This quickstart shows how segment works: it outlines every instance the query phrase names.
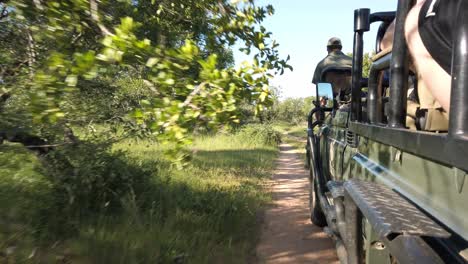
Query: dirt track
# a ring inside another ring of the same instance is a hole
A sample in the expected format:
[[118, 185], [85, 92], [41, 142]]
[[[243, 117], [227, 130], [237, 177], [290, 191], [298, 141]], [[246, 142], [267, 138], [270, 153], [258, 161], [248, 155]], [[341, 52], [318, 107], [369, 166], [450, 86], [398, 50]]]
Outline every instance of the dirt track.
[[339, 263], [335, 250], [334, 244], [321, 229], [311, 224], [309, 219], [308, 200], [308, 177], [306, 172], [303, 167], [303, 162], [298, 154], [294, 153], [294, 149], [289, 144], [282, 144], [280, 147], [280, 156], [278, 160], [278, 166], [272, 180], [273, 204], [265, 213], [264, 224], [260, 241], [257, 247], [257, 257], [258, 263], [269, 263], [273, 264], [284, 263], [319, 263], [323, 264], [328, 263]]

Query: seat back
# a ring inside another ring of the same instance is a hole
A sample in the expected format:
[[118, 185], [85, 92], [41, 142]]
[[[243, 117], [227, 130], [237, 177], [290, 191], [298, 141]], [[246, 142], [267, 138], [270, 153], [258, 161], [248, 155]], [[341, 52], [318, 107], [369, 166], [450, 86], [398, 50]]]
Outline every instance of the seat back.
[[351, 69], [342, 69], [330, 68], [322, 73], [322, 81], [332, 84], [334, 96], [338, 96], [341, 97], [336, 99], [339, 101], [346, 101], [349, 99], [345, 98], [351, 94], [351, 90], [352, 80]]

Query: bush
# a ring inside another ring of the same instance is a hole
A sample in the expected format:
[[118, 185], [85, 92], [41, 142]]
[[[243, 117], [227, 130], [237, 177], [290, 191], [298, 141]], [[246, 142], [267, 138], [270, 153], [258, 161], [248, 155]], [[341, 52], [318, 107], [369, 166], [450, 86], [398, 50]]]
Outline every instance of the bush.
[[47, 177], [43, 173], [40, 162], [35, 155], [22, 146], [15, 144], [1, 144], [0, 149], [0, 241], [2, 240], [1, 233], [10, 231], [8, 225], [31, 225], [36, 227], [48, 220], [46, 212], [50, 207], [53, 202], [53, 185]]
[[56, 197], [57, 209], [62, 216], [54, 224], [57, 232], [65, 231], [70, 232], [75, 231], [81, 221], [93, 214], [98, 214], [103, 212], [110, 213], [118, 211], [121, 207], [121, 198], [133, 192], [140, 192], [149, 180], [151, 173], [148, 169], [142, 168], [122, 151], [112, 151], [109, 145], [101, 143], [81, 142], [77, 145], [58, 148], [48, 154], [44, 159], [44, 164], [47, 174], [54, 186]]
[[281, 136], [280, 132], [276, 131], [270, 124], [250, 124], [245, 126], [239, 131], [238, 135], [242, 140], [250, 143], [254, 145], [266, 145], [275, 146], [281, 143]]
[[313, 100], [312, 96], [307, 98], [288, 98], [280, 102], [278, 106], [278, 110], [279, 114], [278, 113], [279, 120], [294, 124], [296, 125], [306, 121], [307, 120], [307, 116], [309, 112], [313, 107], [312, 100]]

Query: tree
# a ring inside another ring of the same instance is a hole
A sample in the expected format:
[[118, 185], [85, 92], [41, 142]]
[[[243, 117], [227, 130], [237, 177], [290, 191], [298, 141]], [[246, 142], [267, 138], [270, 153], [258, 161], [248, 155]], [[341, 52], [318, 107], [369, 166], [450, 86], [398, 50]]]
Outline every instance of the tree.
[[[372, 64], [372, 57], [376, 54], [373, 52], [363, 53], [363, 66], [362, 75], [364, 78], [368, 78], [369, 76], [370, 68]], [[347, 53], [348, 56], [353, 57], [353, 53]]]
[[279, 102], [278, 107], [278, 111], [279, 119], [286, 122], [294, 124], [299, 124], [305, 121], [308, 113], [312, 108], [307, 109], [305, 105], [305, 98], [287, 98]]
[[372, 64], [372, 60], [371, 58], [376, 54], [373, 52], [367, 52], [369, 53], [364, 53], [363, 60], [363, 77], [368, 79], [370, 70]]
[[[272, 102], [268, 83], [273, 71], [281, 73], [287, 68], [291, 69], [286, 60], [280, 59], [276, 42], [271, 40], [271, 34], [261, 24], [264, 18], [274, 12], [273, 6], [259, 7], [252, 0], [234, 1], [220, 0], [192, 1], [144, 0], [101, 1], [88, 0], [45, 1], [41, 0], [11, 1], [0, 1], [2, 13], [0, 35], [5, 42], [0, 46], [2, 61], [0, 72], [1, 88], [6, 99], [2, 106], [2, 127], [20, 127], [49, 136], [49, 141], [58, 141], [66, 129], [94, 122], [115, 122], [126, 125], [129, 130], [153, 136], [161, 142], [172, 142], [176, 145], [171, 154], [179, 161], [184, 157], [180, 150], [190, 139], [189, 134], [199, 125], [214, 127], [227, 122], [238, 122], [238, 106], [246, 100], [260, 110]], [[256, 51], [253, 64], [245, 64], [238, 68], [233, 67], [231, 47], [238, 39], [245, 44], [242, 50], [248, 53]]]

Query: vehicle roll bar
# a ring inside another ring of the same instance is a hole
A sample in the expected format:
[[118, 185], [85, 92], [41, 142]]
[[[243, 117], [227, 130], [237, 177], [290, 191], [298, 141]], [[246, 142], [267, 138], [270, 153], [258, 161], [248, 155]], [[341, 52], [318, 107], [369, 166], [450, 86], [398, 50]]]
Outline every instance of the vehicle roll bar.
[[[351, 121], [362, 121], [361, 93], [361, 89], [363, 50], [363, 33], [369, 31], [370, 23], [379, 22], [389, 23], [396, 18], [395, 27], [395, 33], [393, 43], [392, 61], [390, 66], [391, 72], [391, 86], [389, 122], [389, 127], [404, 127], [406, 116], [406, 101], [408, 86], [406, 78], [409, 72], [408, 53], [404, 33], [404, 24], [408, 13], [412, 5], [413, 0], [399, 0], [398, 5], [397, 12], [382, 12], [370, 14], [370, 9], [359, 9], [355, 10], [354, 27], [353, 68], [353, 72], [351, 114]], [[373, 120], [378, 121], [378, 116], [374, 115]], [[381, 29], [381, 34], [384, 34], [383, 29]], [[376, 101], [371, 102], [376, 104]], [[378, 97], [371, 97], [376, 99]]]
[[354, 11], [354, 37], [353, 52], [352, 75], [352, 89], [351, 112], [351, 120], [356, 121], [362, 121], [361, 93], [362, 65], [363, 67], [363, 33], [369, 31], [370, 27], [370, 9], [364, 8], [362, 9], [358, 9]]
[[449, 129], [449, 137], [456, 139], [468, 139], [468, 15], [468, 1], [461, 1], [455, 23], [454, 42], [452, 49], [452, 62], [451, 75], [452, 79], [451, 90], [450, 108]]
[[[391, 23], [395, 17], [396, 13], [392, 11], [388, 12], [379, 12], [371, 14], [369, 9], [363, 8], [354, 10], [354, 34], [353, 57], [352, 84], [351, 116], [351, 121], [362, 121], [361, 93], [361, 89], [367, 82], [363, 80], [362, 76], [363, 56], [363, 33], [369, 31], [371, 23], [378, 22]], [[383, 37], [383, 32], [381, 38]]]
[[371, 65], [369, 76], [368, 88], [367, 105], [368, 119], [371, 124], [378, 124], [382, 123], [382, 91], [378, 88], [379, 75], [380, 71], [389, 68], [391, 61], [392, 54], [388, 54], [376, 61]]
[[393, 42], [392, 60], [390, 70], [391, 75], [390, 88], [390, 96], [389, 118], [388, 126], [396, 128], [404, 128], [406, 122], [407, 102], [406, 104], [408, 85], [409, 63], [408, 50], [404, 33], [404, 29], [406, 18], [412, 6], [412, 0], [399, 0], [397, 10], [395, 25], [395, 32]]
[[375, 22], [383, 22], [390, 23], [395, 19], [396, 13], [395, 11], [388, 11], [384, 12], [378, 12], [370, 14], [369, 21], [370, 25], [371, 24]]
[[309, 112], [307, 120], [308, 124], [308, 130], [307, 132], [309, 136], [311, 136], [313, 131], [314, 127], [323, 123], [323, 120], [319, 120], [313, 121], [313, 117], [315, 113], [320, 112], [329, 112], [333, 111], [333, 108], [325, 107], [315, 107]]
[[395, 18], [396, 14], [395, 10], [390, 12], [379, 12], [371, 14], [370, 18], [370, 22], [371, 24], [375, 22], [383, 22], [379, 27], [377, 34], [375, 48], [375, 52], [377, 53], [381, 51], [381, 50], [380, 46], [386, 31], [389, 26]]

